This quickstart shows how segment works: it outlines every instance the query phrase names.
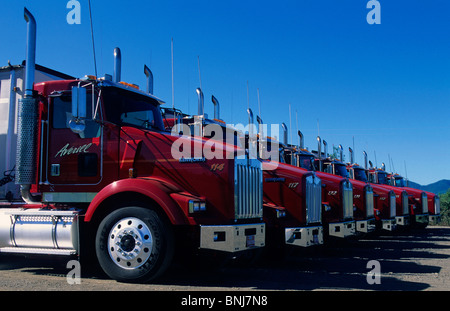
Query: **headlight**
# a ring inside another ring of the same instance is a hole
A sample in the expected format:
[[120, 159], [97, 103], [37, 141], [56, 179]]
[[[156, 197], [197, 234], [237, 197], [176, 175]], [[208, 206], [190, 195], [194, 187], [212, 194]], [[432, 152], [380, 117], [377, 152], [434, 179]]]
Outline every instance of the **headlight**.
[[202, 201], [189, 200], [189, 213], [201, 212], [206, 210], [206, 202]]

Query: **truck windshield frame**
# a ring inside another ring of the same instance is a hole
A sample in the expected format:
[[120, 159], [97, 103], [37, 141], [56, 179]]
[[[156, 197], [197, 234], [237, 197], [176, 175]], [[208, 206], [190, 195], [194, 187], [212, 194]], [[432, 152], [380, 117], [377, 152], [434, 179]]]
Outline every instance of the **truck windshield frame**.
[[377, 173], [378, 183], [380, 184], [384, 184], [388, 185], [389, 183], [387, 178], [387, 174], [384, 172], [379, 172]]
[[354, 179], [361, 181], [366, 182], [368, 181], [367, 176], [364, 169], [356, 168], [354, 168]]
[[403, 178], [401, 177], [395, 177], [394, 180], [395, 186], [398, 187], [405, 187], [405, 182]]
[[344, 177], [349, 177], [349, 175], [346, 166], [342, 164], [336, 163], [334, 163], [334, 170], [335, 170], [334, 174], [337, 175]]
[[310, 155], [301, 155], [300, 153], [299, 158], [299, 164], [298, 162], [299, 167], [303, 168], [309, 171], [313, 171], [315, 170], [314, 165], [314, 156]]
[[159, 104], [155, 99], [126, 90], [115, 87], [108, 86], [102, 88], [102, 98], [106, 116], [106, 120], [120, 126], [129, 126], [151, 130], [164, 131], [164, 127]]

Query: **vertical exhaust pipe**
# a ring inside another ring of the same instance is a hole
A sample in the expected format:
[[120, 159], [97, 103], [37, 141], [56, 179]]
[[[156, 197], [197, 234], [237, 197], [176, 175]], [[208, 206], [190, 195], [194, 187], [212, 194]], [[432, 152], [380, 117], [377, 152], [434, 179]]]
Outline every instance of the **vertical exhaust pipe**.
[[33, 88], [35, 72], [36, 36], [36, 22], [32, 14], [24, 7], [24, 18], [27, 23], [27, 47], [25, 79], [25, 88], [24, 97], [19, 100], [18, 111], [18, 129], [16, 159], [16, 184], [20, 185], [21, 196], [26, 203], [35, 203], [41, 200], [37, 197], [33, 197], [30, 191], [32, 184], [36, 182], [36, 161], [38, 116], [38, 110], [37, 101], [33, 94]]
[[258, 142], [257, 146], [258, 150], [258, 154], [260, 158], [263, 158], [263, 144], [262, 142], [264, 138], [263, 124], [263, 120], [257, 115], [256, 120], [257, 118], [258, 127], [257, 131], [258, 135]]
[[114, 50], [114, 67], [113, 82], [115, 82], [117, 83], [121, 81], [121, 53], [120, 48], [116, 47]]
[[25, 97], [33, 97], [33, 87], [35, 75], [35, 65], [36, 43], [36, 23], [35, 19], [31, 13], [24, 7], [24, 17], [27, 24], [27, 48], [25, 78]]
[[325, 158], [328, 158], [327, 146], [327, 142], [324, 140], [323, 139], [324, 150], [324, 154]]
[[220, 120], [220, 109], [219, 102], [212, 94], [212, 98], [211, 99], [213, 103], [214, 107], [214, 119], [219, 120]]
[[363, 152], [364, 158], [364, 167], [367, 171], [368, 167], [368, 161], [367, 154], [364, 150]]
[[283, 144], [287, 146], [288, 142], [288, 132], [287, 127], [285, 123], [280, 124], [282, 125], [283, 133]]
[[322, 157], [321, 150], [322, 141], [320, 137], [321, 136], [317, 136], [318, 147], [318, 151], [319, 167], [319, 171], [323, 171]]
[[343, 149], [342, 145], [338, 145], [340, 146], [338, 147], [340, 152], [340, 161], [343, 162]]
[[353, 164], [354, 162], [353, 152], [352, 148], [349, 147], [350, 164]]
[[153, 94], [153, 75], [151, 70], [145, 65], [144, 66], [144, 74], [146, 75], [147, 79], [147, 93], [152, 94]]
[[201, 88], [197, 88], [196, 90], [198, 97], [198, 115], [202, 116], [203, 114], [204, 116], [204, 96], [202, 91]]
[[298, 129], [299, 143], [299, 147], [300, 149], [304, 149], [304, 137], [301, 131], [299, 130]]

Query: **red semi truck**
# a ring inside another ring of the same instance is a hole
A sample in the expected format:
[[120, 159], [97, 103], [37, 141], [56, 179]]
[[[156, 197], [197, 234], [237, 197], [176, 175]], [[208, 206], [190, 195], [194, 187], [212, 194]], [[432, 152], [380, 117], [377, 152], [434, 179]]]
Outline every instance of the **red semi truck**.
[[0, 203], [0, 253], [40, 254], [66, 256], [80, 256], [95, 254], [101, 267], [111, 278], [121, 281], [144, 282], [161, 275], [171, 262], [178, 244], [192, 244], [194, 248], [228, 252], [251, 250], [265, 245], [265, 225], [262, 221], [263, 214], [262, 193], [262, 163], [242, 155], [244, 150], [224, 145], [221, 151], [227, 156], [222, 159], [208, 159], [196, 156], [177, 158], [172, 157], [174, 143], [183, 143], [195, 150], [204, 148], [207, 141], [201, 138], [188, 138], [177, 135], [170, 135], [165, 131], [159, 107], [162, 101], [148, 92], [144, 92], [132, 85], [120, 82], [120, 57], [116, 52], [114, 79], [90, 77], [72, 80], [51, 81], [34, 84], [36, 31], [36, 20], [26, 8], [24, 13], [27, 23], [27, 52], [25, 86], [25, 96], [19, 103], [16, 179], [24, 202]]
[[[441, 220], [440, 211], [440, 200], [439, 196], [434, 193], [427, 191], [423, 191], [427, 196], [428, 200], [427, 201], [429, 218], [428, 220], [429, 224], [437, 224]], [[390, 185], [401, 188], [407, 191], [416, 191], [419, 189], [412, 188], [408, 186], [408, 182], [399, 174], [388, 174], [387, 178], [388, 178]]]
[[307, 151], [300, 145], [298, 149], [288, 144], [287, 139], [287, 127], [283, 126], [285, 130], [283, 142], [280, 149], [280, 161], [296, 167], [298, 171], [314, 171], [317, 176], [322, 180], [322, 220], [324, 227], [324, 237], [346, 238], [355, 236], [356, 232], [353, 210], [353, 185], [348, 179], [335, 175], [322, 172], [314, 169], [314, 156]]
[[[268, 161], [267, 159], [263, 161], [263, 173], [264, 221], [267, 225], [266, 232], [267, 246], [273, 246], [288, 245], [306, 247], [323, 244], [323, 232], [321, 212], [321, 180], [313, 172], [301, 171], [277, 161]], [[253, 157], [259, 157], [261, 149], [259, 151], [257, 145], [261, 146], [262, 135], [256, 133], [256, 125], [253, 129], [253, 114], [250, 108], [248, 112], [249, 116], [249, 126], [243, 130], [248, 129], [248, 134], [222, 121], [219, 115], [219, 101], [212, 95], [212, 101], [215, 107], [214, 118], [209, 118], [204, 112], [204, 98], [202, 90], [198, 87], [198, 114], [190, 117], [178, 110], [168, 109], [163, 109], [163, 114], [167, 129], [176, 129], [178, 122], [188, 127], [188, 131], [195, 136], [206, 136], [221, 142], [231, 139], [230, 144], [241, 146], [246, 146], [246, 150], [253, 150]]]
[[373, 188], [376, 189], [375, 193], [378, 194], [382, 191], [388, 191], [395, 196], [395, 207], [393, 207], [393, 204], [390, 204], [393, 208], [390, 213], [390, 215], [379, 210], [376, 214], [385, 215], [389, 218], [392, 218], [395, 214], [395, 222], [392, 223], [393, 225], [401, 227], [406, 227], [410, 225], [409, 199], [409, 195], [406, 191], [393, 187], [387, 186], [383, 184], [374, 183], [372, 178], [369, 176], [368, 161], [367, 154], [364, 150], [364, 168], [359, 165], [355, 163], [350, 163], [347, 165], [347, 169], [351, 178], [354, 179], [370, 182]]
[[[370, 184], [356, 180], [352, 180], [351, 183], [353, 186], [353, 200], [354, 202], [353, 213], [355, 221], [356, 231], [362, 234], [375, 231], [376, 227], [376, 220], [374, 214], [374, 194], [373, 189]], [[348, 179], [349, 177], [346, 166], [343, 162], [342, 146], [339, 146], [341, 151], [340, 160], [334, 159], [328, 156], [326, 141], [323, 141], [324, 147], [324, 157], [321, 156], [321, 147], [322, 141], [320, 137], [317, 137], [318, 143], [318, 153], [315, 162], [315, 167], [322, 172], [343, 177]]]
[[[384, 163], [381, 168], [371, 167], [368, 171], [368, 177], [370, 182], [379, 184], [394, 191], [398, 199], [402, 195], [403, 191], [407, 193], [409, 201], [409, 209], [408, 213], [410, 216], [410, 225], [417, 227], [427, 227], [429, 219], [428, 216], [428, 207], [429, 203], [427, 194], [423, 191], [411, 188], [407, 189], [404, 189], [390, 185], [388, 178], [388, 174], [385, 170]], [[403, 204], [403, 215], [407, 215], [406, 210], [405, 204]]]

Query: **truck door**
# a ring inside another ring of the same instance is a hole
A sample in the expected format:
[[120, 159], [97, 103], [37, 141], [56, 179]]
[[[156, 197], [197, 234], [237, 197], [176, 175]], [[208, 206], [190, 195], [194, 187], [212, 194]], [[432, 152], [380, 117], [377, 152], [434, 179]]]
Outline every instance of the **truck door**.
[[101, 119], [101, 110], [97, 106], [98, 94], [88, 87], [86, 99], [87, 103], [87, 117], [84, 121], [85, 125], [85, 129], [80, 133], [75, 133], [69, 128], [69, 123], [72, 118], [71, 96], [71, 92], [65, 92], [50, 97], [49, 103], [47, 141], [47, 157], [45, 165], [47, 182], [51, 185], [93, 185], [101, 183], [103, 167], [102, 163], [103, 143], [102, 139], [103, 129], [100, 123], [91, 118], [96, 113], [97, 119]]

